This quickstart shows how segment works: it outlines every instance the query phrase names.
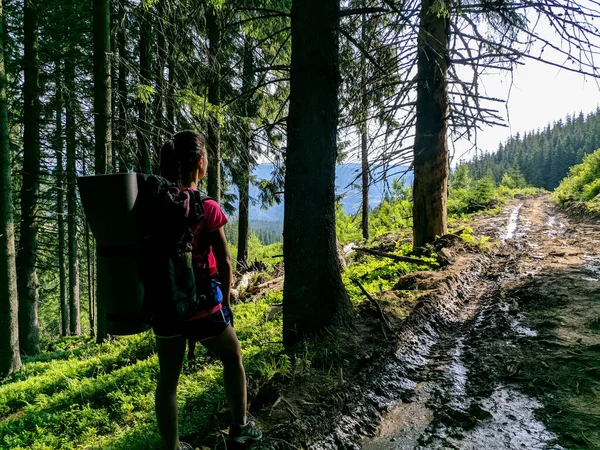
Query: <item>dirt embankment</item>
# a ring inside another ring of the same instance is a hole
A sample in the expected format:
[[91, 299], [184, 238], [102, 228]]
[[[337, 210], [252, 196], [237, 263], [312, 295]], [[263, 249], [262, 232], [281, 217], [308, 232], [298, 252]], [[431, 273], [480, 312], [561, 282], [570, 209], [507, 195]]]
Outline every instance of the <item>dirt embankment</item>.
[[496, 238], [503, 243], [495, 252], [485, 273], [478, 282], [477, 294], [465, 305], [466, 320], [445, 335], [419, 376], [412, 402], [396, 405], [384, 418], [375, 438], [362, 442], [365, 449], [437, 448], [477, 449], [550, 448], [600, 448], [600, 228], [598, 222], [578, 222], [555, 210], [544, 196], [517, 201], [497, 217], [479, 219], [475, 225], [476, 230]]
[[447, 270], [409, 275], [399, 283], [394, 294], [401, 302], [410, 297], [414, 303], [408, 318], [394, 322], [395, 335], [387, 338], [374, 326], [378, 319], [374, 314], [371, 321], [371, 334], [358, 332], [365, 340], [364, 351], [356, 356], [363, 368], [352, 373], [334, 390], [321, 389], [320, 395], [304, 398], [295, 394], [299, 386], [288, 386], [276, 410], [287, 410], [287, 418], [269, 429], [270, 438], [263, 445], [268, 448], [357, 449], [426, 449], [600, 448], [600, 225], [592, 222], [580, 223], [555, 210], [545, 196], [516, 201], [498, 216], [479, 218], [474, 225], [476, 233], [485, 234], [500, 242], [492, 253], [458, 252], [454, 263]]

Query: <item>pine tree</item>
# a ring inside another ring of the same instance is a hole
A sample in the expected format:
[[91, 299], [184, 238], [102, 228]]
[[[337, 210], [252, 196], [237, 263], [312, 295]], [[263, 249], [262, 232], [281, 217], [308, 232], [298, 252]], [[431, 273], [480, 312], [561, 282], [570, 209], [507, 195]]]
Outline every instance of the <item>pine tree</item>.
[[285, 273], [284, 292], [284, 345], [289, 346], [308, 336], [321, 334], [328, 327], [340, 327], [349, 322], [352, 316], [351, 304], [342, 282], [336, 244], [335, 215], [335, 168], [337, 152], [338, 95], [339, 79], [338, 48], [339, 0], [293, 0], [292, 5], [292, 41], [290, 103], [287, 125], [288, 143], [286, 158], [284, 234]]
[[207, 82], [208, 84], [208, 101], [210, 105], [210, 109], [208, 113], [207, 136], [207, 149], [209, 161], [207, 187], [208, 195], [215, 199], [219, 204], [221, 201], [221, 129], [219, 123], [219, 117], [214, 108], [220, 106], [221, 88], [221, 70], [220, 63], [221, 29], [218, 12], [213, 4], [208, 2], [205, 9], [207, 34], [209, 45], [208, 53], [209, 73]]
[[24, 49], [23, 118], [24, 122], [23, 133], [23, 176], [21, 194], [21, 216], [20, 239], [17, 257], [17, 280], [19, 296], [19, 342], [22, 354], [35, 355], [39, 353], [38, 294], [39, 287], [36, 269], [38, 234], [36, 219], [40, 184], [39, 176], [41, 163], [40, 132], [40, 103], [38, 41], [38, 10], [40, 3], [36, 0], [24, 1]]
[[0, 0], [0, 184], [2, 188], [0, 192], [0, 379], [21, 367], [21, 360], [19, 350], [18, 315], [18, 296], [17, 291], [14, 232], [12, 201], [11, 159], [8, 120], [7, 89], [7, 80], [4, 59], [4, 18], [2, 4], [2, 0]]
[[447, 232], [447, 216], [446, 207], [448, 176], [449, 172], [447, 135], [449, 108], [447, 85], [448, 55], [448, 25], [449, 17], [434, 10], [435, 0], [423, 0], [421, 6], [419, 31], [418, 54], [416, 125], [414, 147], [413, 226], [414, 246], [420, 247]]
[[[56, 190], [57, 194], [56, 206], [58, 233], [58, 251], [60, 302], [61, 324], [61, 336], [67, 336], [69, 331], [69, 317], [67, 287], [67, 274], [65, 256], [66, 243], [65, 228], [65, 209], [64, 205], [65, 191], [65, 178], [63, 156], [64, 145], [63, 132], [63, 111], [62, 74], [60, 69], [57, 69], [56, 116], [55, 144], [56, 156]], [[61, 67], [60, 60], [57, 67]]]
[[71, 335], [81, 335], [80, 305], [78, 241], [77, 218], [78, 211], [76, 189], [76, 163], [77, 159], [76, 152], [77, 143], [76, 138], [76, 132], [77, 92], [75, 84], [76, 79], [74, 59], [76, 58], [75, 45], [79, 36], [76, 30], [79, 17], [74, 0], [69, 0], [67, 4], [67, 10], [69, 14], [68, 29], [68, 42], [67, 53], [65, 57], [65, 85], [66, 97], [65, 126], [66, 148], [67, 184], [67, 224], [69, 288], [69, 330]]
[[[110, 48], [110, 5], [109, 0], [94, 0], [93, 34], [94, 50], [94, 101], [95, 169], [96, 174], [105, 174], [111, 172], [111, 139], [112, 135], [111, 126], [111, 117], [112, 113], [111, 100], [112, 95], [111, 91]], [[105, 317], [103, 306], [99, 304], [98, 309], [96, 338], [99, 343], [103, 342], [106, 334]], [[89, 299], [91, 324], [92, 328], [94, 316], [91, 277], [87, 276], [90, 281], [89, 289], [90, 293]], [[89, 247], [89, 238], [86, 225], [86, 247]], [[88, 268], [91, 263], [89, 259], [90, 252], [88, 250]], [[90, 334], [94, 334], [94, 330], [92, 329]]]

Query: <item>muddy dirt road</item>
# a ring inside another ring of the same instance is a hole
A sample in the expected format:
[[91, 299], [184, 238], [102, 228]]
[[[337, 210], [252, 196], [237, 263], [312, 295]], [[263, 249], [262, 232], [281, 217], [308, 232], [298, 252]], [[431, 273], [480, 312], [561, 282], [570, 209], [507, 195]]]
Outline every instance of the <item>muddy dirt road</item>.
[[[400, 365], [403, 372], [403, 392], [378, 422], [376, 437], [363, 440], [360, 445], [367, 450], [394, 449], [538, 449], [581, 448], [600, 449], [600, 223], [581, 223], [555, 210], [545, 196], [514, 201], [501, 215], [479, 220], [475, 225], [476, 233], [485, 234], [503, 243], [485, 261], [474, 282], [470, 284], [459, 310], [430, 341], [430, 346], [421, 350], [417, 358], [412, 354], [410, 367]], [[398, 356], [400, 362], [404, 356], [400, 348]]]

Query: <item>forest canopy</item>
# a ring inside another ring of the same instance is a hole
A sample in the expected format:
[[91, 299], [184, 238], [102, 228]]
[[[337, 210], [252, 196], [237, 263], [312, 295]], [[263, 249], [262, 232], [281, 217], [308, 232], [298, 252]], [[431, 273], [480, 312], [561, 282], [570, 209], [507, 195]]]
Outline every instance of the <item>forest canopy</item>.
[[[20, 367], [19, 355], [38, 355], [42, 336], [92, 334], [101, 343], [106, 337], [105, 316], [98, 304], [97, 251], [75, 187], [78, 176], [129, 172], [157, 172], [161, 144], [178, 130], [195, 129], [204, 132], [210, 165], [202, 189], [235, 216], [236, 266], [247, 267], [252, 236], [248, 216], [249, 204], [271, 205], [285, 201], [283, 256], [285, 263], [286, 344], [321, 334], [329, 327], [352, 323], [352, 313], [337, 256], [335, 165], [345, 160], [361, 161], [355, 182], [362, 195], [360, 229], [363, 240], [381, 232], [384, 223], [370, 224], [369, 186], [408, 164], [414, 175], [410, 211], [394, 221], [412, 227], [412, 243], [417, 250], [447, 232], [449, 141], [472, 136], [479, 126], [503, 123], [498, 109], [504, 99], [490, 98], [480, 89], [481, 75], [500, 70], [510, 71], [530, 58], [593, 77], [598, 77], [598, 5], [595, 0], [558, 2], [551, 0], [537, 2], [410, 0], [300, 2], [291, 0], [225, 2], [212, 0], [43, 0], [2, 0], [0, 107], [2, 204], [1, 213], [1, 325], [2, 375]], [[506, 147], [518, 149], [521, 141], [537, 142], [547, 168], [539, 181], [527, 172], [535, 151], [525, 158], [521, 150], [484, 157], [503, 159], [502, 168], [491, 174], [497, 183], [520, 185], [518, 170], [528, 183], [549, 187], [557, 184], [564, 165], [575, 163], [589, 143], [564, 140], [583, 122], [580, 116], [556, 130], [516, 139]], [[308, 315], [296, 292], [300, 288], [317, 305], [331, 312], [319, 321]], [[252, 176], [254, 166], [266, 160], [274, 164], [269, 176], [259, 180]], [[258, 229], [258, 238], [265, 244], [277, 240], [271, 231]], [[570, 150], [559, 155], [542, 143], [543, 139]], [[558, 36], [551, 39], [536, 27], [541, 22]], [[482, 183], [476, 196], [488, 197], [489, 189]], [[316, 271], [325, 282], [306, 283]], [[250, 185], [258, 186], [259, 196], [250, 199]], [[478, 203], [469, 196], [467, 210]], [[474, 164], [471, 175], [485, 169]]]

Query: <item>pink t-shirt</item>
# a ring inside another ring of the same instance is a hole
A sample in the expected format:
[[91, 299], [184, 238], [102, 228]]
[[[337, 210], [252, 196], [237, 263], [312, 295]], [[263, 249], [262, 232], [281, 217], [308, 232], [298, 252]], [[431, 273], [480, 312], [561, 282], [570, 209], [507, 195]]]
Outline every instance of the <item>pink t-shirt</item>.
[[[206, 230], [210, 233], [218, 230], [228, 222], [227, 218], [216, 201], [212, 200], [207, 200], [203, 202], [205, 215], [206, 219], [202, 222], [194, 232], [194, 237], [192, 253], [193, 257], [193, 262], [195, 266], [200, 266], [202, 262], [201, 253], [197, 251], [198, 241], [202, 230]], [[209, 257], [208, 259], [210, 275], [213, 276], [218, 272], [216, 259], [211, 248], [209, 252]]]

